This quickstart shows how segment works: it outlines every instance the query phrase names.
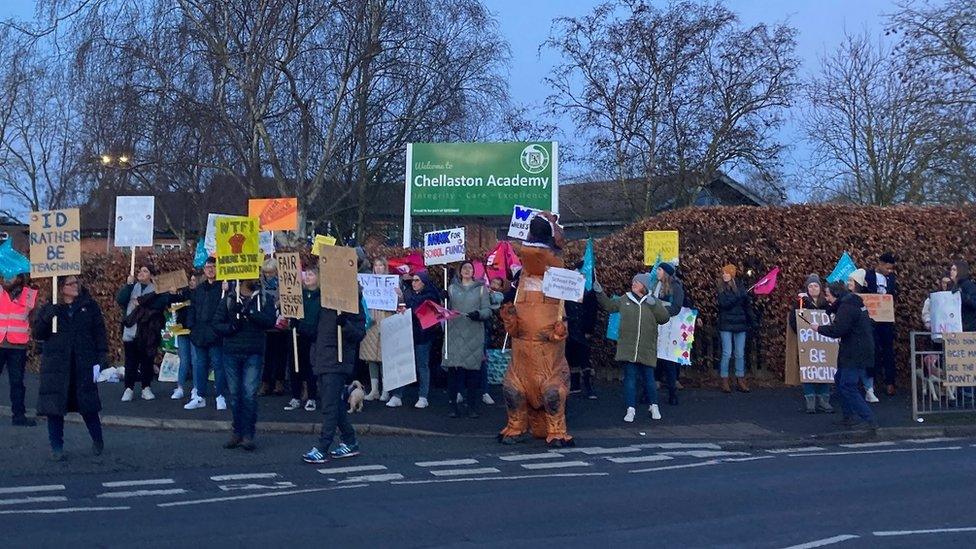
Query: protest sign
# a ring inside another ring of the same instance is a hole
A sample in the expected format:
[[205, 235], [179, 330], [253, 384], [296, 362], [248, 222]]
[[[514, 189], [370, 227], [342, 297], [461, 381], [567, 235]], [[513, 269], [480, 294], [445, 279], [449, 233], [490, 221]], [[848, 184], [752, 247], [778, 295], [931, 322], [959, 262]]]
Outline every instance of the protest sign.
[[465, 243], [465, 228], [456, 228], [446, 230], [429, 232], [424, 234], [424, 257], [425, 265], [438, 265], [462, 261], [466, 258]]
[[969, 387], [976, 386], [976, 333], [970, 332], [946, 334], [944, 338], [945, 352], [945, 377], [943, 385], [953, 387]]
[[276, 254], [279, 289], [279, 303], [281, 315], [287, 318], [300, 319], [304, 318], [304, 310], [301, 263], [300, 254], [296, 252], [283, 252]]
[[546, 270], [543, 280], [542, 289], [544, 295], [552, 298], [578, 302], [582, 302], [585, 289], [586, 280], [584, 275], [573, 270], [555, 267], [551, 267]]
[[795, 311], [796, 321], [797, 354], [801, 383], [833, 383], [837, 368], [839, 345], [839, 340], [820, 335], [812, 329], [812, 323], [822, 326], [830, 324], [830, 317], [826, 311], [818, 310], [799, 309]]
[[396, 290], [399, 286], [399, 277], [396, 275], [384, 275], [358, 274], [358, 280], [367, 309], [390, 311], [396, 311], [398, 300]]
[[219, 217], [216, 222], [216, 280], [227, 280], [254, 279], [259, 278], [264, 257], [259, 248], [259, 223], [257, 218], [243, 217]]
[[155, 277], [154, 285], [156, 294], [162, 294], [188, 287], [189, 283], [188, 278], [185, 271], [181, 269], [176, 271], [161, 273]]
[[335, 246], [337, 241], [335, 237], [324, 235], [316, 235], [313, 242], [312, 249], [312, 255], [320, 256], [320, 248], [323, 246]]
[[412, 310], [408, 309], [405, 312], [391, 315], [380, 322], [380, 335], [382, 366], [383, 383], [384, 390], [389, 391], [417, 382], [412, 330]]
[[320, 251], [319, 262], [322, 283], [321, 302], [322, 307], [355, 314], [359, 312], [359, 288], [357, 276], [357, 268], [358, 258], [354, 248], [333, 246], [323, 246]]
[[119, 196], [116, 198], [115, 229], [114, 241], [116, 247], [153, 247], [154, 225], [154, 196]]
[[204, 243], [205, 248], [208, 254], [213, 255], [216, 253], [216, 222], [219, 217], [236, 217], [225, 214], [209, 213], [208, 216], [205, 234]]
[[862, 299], [871, 319], [876, 322], [885, 323], [893, 323], [895, 319], [894, 311], [893, 296], [889, 294], [858, 294]]
[[259, 233], [259, 248], [264, 255], [274, 255], [275, 251], [274, 236], [272, 231], [263, 231]]
[[508, 237], [521, 240], [527, 240], [529, 228], [532, 218], [543, 210], [518, 205], [514, 205], [508, 233]]
[[644, 231], [644, 265], [654, 265], [660, 256], [661, 261], [667, 262], [675, 265], [679, 264], [679, 231]]
[[78, 209], [59, 210], [32, 212], [30, 216], [30, 276], [37, 278], [76, 275], [81, 274], [81, 259], [80, 216]]
[[261, 231], [293, 231], [298, 229], [298, 205], [297, 198], [272, 198], [270, 199], [249, 199], [248, 204], [248, 217], [254, 217], [259, 219]]
[[961, 292], [953, 292], [943, 291], [931, 293], [929, 298], [930, 314], [930, 329], [933, 341], [941, 341], [942, 334], [963, 332], [961, 313]]
[[671, 317], [668, 323], [658, 326], [658, 340], [657, 344], [658, 358], [674, 362], [686, 366], [691, 364], [691, 354], [698, 311], [696, 309], [682, 308], [678, 315]]

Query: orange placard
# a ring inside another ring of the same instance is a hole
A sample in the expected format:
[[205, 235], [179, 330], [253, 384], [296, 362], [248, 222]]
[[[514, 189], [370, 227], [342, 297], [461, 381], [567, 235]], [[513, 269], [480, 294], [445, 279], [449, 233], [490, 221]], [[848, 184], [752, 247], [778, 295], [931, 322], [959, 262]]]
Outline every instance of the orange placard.
[[895, 319], [893, 296], [889, 294], [858, 294], [862, 299], [871, 319], [876, 322], [885, 323], [893, 323]]
[[298, 219], [297, 198], [272, 198], [270, 199], [250, 199], [248, 203], [248, 217], [256, 217], [260, 219], [260, 227], [262, 231], [287, 231], [298, 230]]

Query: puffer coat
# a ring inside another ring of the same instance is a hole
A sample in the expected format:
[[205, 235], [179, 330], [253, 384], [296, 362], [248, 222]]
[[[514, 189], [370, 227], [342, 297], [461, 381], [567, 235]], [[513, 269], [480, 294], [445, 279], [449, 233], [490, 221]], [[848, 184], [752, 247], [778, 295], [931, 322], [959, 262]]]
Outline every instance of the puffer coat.
[[[460, 312], [462, 316], [448, 321], [446, 335], [446, 353], [442, 363], [444, 367], [457, 367], [469, 370], [479, 370], [484, 357], [485, 331], [483, 322], [491, 318], [489, 291], [480, 281], [465, 285], [456, 280], [448, 287], [448, 304], [451, 309]], [[473, 320], [466, 316], [472, 312], [477, 312], [478, 320]]]

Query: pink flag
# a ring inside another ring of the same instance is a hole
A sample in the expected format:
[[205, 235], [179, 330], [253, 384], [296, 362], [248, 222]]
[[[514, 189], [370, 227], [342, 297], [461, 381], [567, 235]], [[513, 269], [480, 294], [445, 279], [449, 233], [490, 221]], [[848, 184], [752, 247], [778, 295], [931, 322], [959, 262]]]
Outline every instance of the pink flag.
[[440, 322], [450, 320], [461, 316], [461, 313], [444, 307], [431, 300], [426, 300], [414, 311], [422, 328], [426, 330], [434, 326]]
[[392, 258], [388, 260], [388, 264], [391, 274], [415, 274], [424, 271], [426, 268], [424, 264], [423, 256], [418, 252], [410, 252], [407, 256], [399, 258]]
[[486, 258], [486, 270], [488, 278], [500, 278], [504, 280], [511, 280], [514, 274], [513, 267], [520, 266], [520, 260], [509, 242], [502, 240]]
[[751, 288], [756, 295], [767, 295], [773, 292], [777, 283], [777, 278], [780, 271], [780, 267], [775, 267], [766, 275], [761, 279]]

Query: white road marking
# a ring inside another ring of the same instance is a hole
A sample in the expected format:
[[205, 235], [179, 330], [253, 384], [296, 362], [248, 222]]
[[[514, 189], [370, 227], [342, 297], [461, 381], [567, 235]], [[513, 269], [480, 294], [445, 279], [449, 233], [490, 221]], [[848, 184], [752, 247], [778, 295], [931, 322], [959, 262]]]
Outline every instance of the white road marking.
[[145, 480], [121, 481], [102, 482], [102, 486], [108, 488], [155, 485], [164, 485], [175, 484], [174, 479], [147, 479]]
[[394, 473], [389, 474], [365, 475], [363, 476], [353, 477], [340, 481], [340, 484], [377, 482], [386, 482], [396, 480], [400, 480], [404, 478], [402, 474]]
[[50, 514], [61, 513], [84, 512], [96, 512], [118, 510], [131, 510], [130, 506], [116, 506], [112, 507], [83, 507], [63, 508], [41, 509], [7, 510], [0, 510], [0, 514]]
[[273, 484], [241, 483], [231, 484], [223, 485], [225, 484], [218, 485], [219, 489], [223, 491], [232, 491], [255, 490], [265, 489], [270, 490], [288, 489], [297, 487], [294, 483], [285, 481], [280, 481]]
[[859, 536], [846, 534], [847, 535], [840, 535], [791, 546], [784, 549], [813, 549], [843, 542], [848, 540], [860, 538]]
[[751, 454], [744, 452], [718, 451], [700, 450], [689, 450], [687, 451], [671, 451], [659, 452], [660, 454], [672, 456], [676, 457], [685, 456], [697, 458], [711, 458], [731, 456], [747, 456]]
[[171, 502], [157, 504], [157, 507], [170, 507], [194, 505], [201, 504], [252, 499], [268, 497], [273, 497], [337, 490], [358, 488], [368, 486], [365, 484], [360, 484], [356, 485], [334, 486], [319, 488], [306, 489], [283, 492], [275, 492], [256, 494], [251, 494], [194, 500]]
[[178, 495], [188, 492], [183, 489], [165, 489], [163, 490], [141, 490], [117, 492], [108, 492], [96, 495], [99, 498], [129, 498], [136, 497], [159, 496]]
[[892, 441], [882, 441], [878, 442], [854, 443], [844, 444], [840, 444], [839, 447], [849, 448], [853, 449], [862, 448], [883, 447], [894, 446], [896, 443]]
[[720, 445], [712, 443], [647, 443], [634, 445], [634, 447], [652, 449], [664, 449], [668, 450], [681, 449], [701, 449], [722, 450]]
[[675, 459], [670, 456], [653, 454], [652, 455], [621, 457], [609, 457], [605, 458], [613, 463], [620, 464], [650, 462], [671, 460]]
[[935, 438], [913, 439], [907, 439], [902, 442], [916, 444], [941, 443], [949, 442], [953, 442], [964, 439], [961, 437], [939, 437]]
[[653, 468], [635, 470], [631, 470], [630, 473], [644, 473], [678, 469], [691, 468], [714, 465], [721, 463], [719, 460], [711, 460], [709, 461], [679, 465], [657, 467]]
[[436, 479], [405, 481], [395, 481], [390, 484], [395, 485], [428, 484], [442, 483], [465, 482], [492, 481], [517, 480], [547, 478], [582, 477], [605, 476], [609, 476], [610, 473], [604, 472], [597, 472], [593, 473], [566, 473], [546, 474], [524, 475], [507, 476], [501, 477], [496, 476], [488, 477], [468, 477], [445, 479]]
[[806, 447], [785, 448], [777, 449], [773, 449], [765, 450], [767, 453], [774, 454], [801, 453], [799, 452], [815, 452], [824, 451], [825, 448], [817, 446], [808, 446]]
[[552, 462], [534, 463], [522, 464], [521, 467], [526, 469], [533, 470], [551, 469], [575, 467], [588, 467], [592, 465], [588, 462], [578, 461], [568, 461], [566, 462]]
[[37, 485], [35, 486], [21, 486], [0, 488], [0, 494], [12, 494], [36, 492], [56, 491], [65, 490], [65, 485]]
[[567, 453], [575, 452], [590, 455], [598, 455], [622, 453], [640, 452], [640, 448], [633, 446], [626, 446], [624, 447], [616, 447], [612, 448], [594, 447], [566, 448], [558, 450], [558, 452]]
[[432, 475], [440, 477], [469, 475], [478, 474], [483, 474], [500, 473], [500, 470], [492, 467], [488, 467], [484, 468], [458, 469], [435, 470], [429, 471]]
[[468, 458], [466, 459], [461, 459], [437, 461], [417, 462], [414, 465], [421, 467], [457, 466], [464, 465], [473, 465], [478, 463], [478, 460]]
[[211, 476], [210, 479], [218, 482], [240, 480], [247, 480], [264, 479], [275, 478], [279, 475], [276, 473], [248, 473], [244, 474], [236, 474]]
[[972, 532], [976, 532], [976, 527], [963, 527], [959, 528], [951, 528], [937, 529], [917, 530], [895, 531], [877, 531], [873, 532], [873, 536], [884, 537], [902, 536], [911, 535], [930, 534], [951, 533]]
[[789, 454], [789, 457], [806, 457], [829, 456], [857, 455], [866, 454], [896, 453], [909, 452], [938, 451], [959, 450], [963, 448], [957, 446], [939, 447], [934, 448], [930, 447], [914, 448], [900, 448], [880, 450], [871, 450], [840, 452], [831, 452], [811, 454]]
[[14, 499], [8, 499], [0, 500], [0, 505], [12, 505], [36, 503], [59, 502], [67, 501], [67, 498], [63, 496], [45, 496], [41, 497], [30, 497]]
[[759, 456], [754, 456], [739, 458], [724, 458], [719, 461], [726, 462], [730, 462], [734, 463], [770, 459], [774, 459], [776, 456], [768, 455], [763, 455]]
[[371, 471], [382, 471], [387, 470], [387, 467], [382, 465], [366, 465], [362, 466], [357, 466], [333, 468], [319, 469], [318, 472], [322, 474], [340, 474]]
[[552, 459], [566, 457], [562, 454], [555, 451], [551, 452], [532, 454], [518, 454], [499, 456], [500, 460], [511, 462], [520, 461], [524, 461], [540, 459]]

